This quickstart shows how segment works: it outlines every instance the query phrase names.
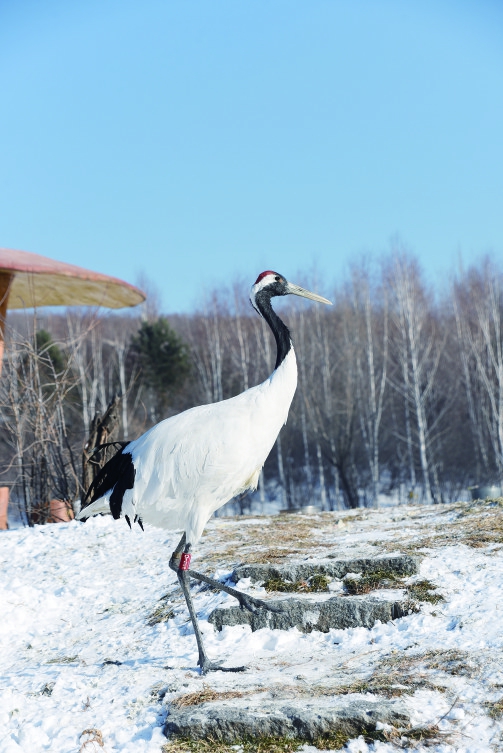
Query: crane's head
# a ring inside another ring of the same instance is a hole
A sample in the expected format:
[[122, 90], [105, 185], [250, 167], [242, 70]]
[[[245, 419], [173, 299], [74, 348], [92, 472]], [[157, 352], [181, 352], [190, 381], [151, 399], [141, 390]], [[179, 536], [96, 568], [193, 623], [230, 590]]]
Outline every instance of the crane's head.
[[250, 294], [250, 301], [257, 312], [262, 315], [258, 302], [265, 299], [269, 301], [273, 296], [283, 296], [291, 294], [296, 295], [327, 304], [332, 305], [329, 300], [317, 294], [311, 292], [299, 286], [289, 282], [281, 275], [273, 271], [269, 270], [261, 273], [252, 287]]

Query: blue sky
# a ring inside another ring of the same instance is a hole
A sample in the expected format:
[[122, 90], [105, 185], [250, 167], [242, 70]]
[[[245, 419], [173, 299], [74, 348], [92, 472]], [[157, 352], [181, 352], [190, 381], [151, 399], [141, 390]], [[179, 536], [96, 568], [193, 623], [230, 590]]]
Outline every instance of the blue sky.
[[177, 0], [43, 0], [0, 0], [0, 246], [27, 250], [111, 274], [134, 283], [142, 272], [159, 288], [164, 312], [191, 311], [207, 289], [239, 279], [250, 285], [261, 270], [272, 268], [294, 280], [315, 267], [330, 287], [357, 255], [385, 253], [397, 236], [418, 256], [430, 280], [444, 279], [461, 258], [466, 265], [488, 251], [503, 260], [503, 3], [492, 0], [383, 0]]

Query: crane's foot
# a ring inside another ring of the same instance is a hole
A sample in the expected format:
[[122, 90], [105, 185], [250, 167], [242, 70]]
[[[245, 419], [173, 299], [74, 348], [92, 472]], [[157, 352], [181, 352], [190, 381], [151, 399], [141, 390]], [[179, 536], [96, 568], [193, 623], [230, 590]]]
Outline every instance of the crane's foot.
[[198, 661], [198, 665], [201, 669], [201, 674], [204, 675], [211, 671], [234, 672], [234, 673], [247, 671], [248, 668], [246, 666], [234, 667], [225, 667], [221, 666], [223, 662], [221, 661], [212, 662], [206, 657], [202, 658], [204, 659]]
[[241, 607], [253, 613], [260, 609], [265, 609], [272, 612], [278, 613], [284, 611], [282, 606], [277, 605], [273, 606], [269, 603], [261, 599], [258, 599], [246, 593], [226, 585], [215, 579], [198, 572], [189, 569], [185, 571], [187, 576], [192, 579], [207, 585], [212, 589], [226, 593], [236, 598]]
[[243, 592], [233, 589], [235, 593], [231, 594], [238, 600], [241, 608], [245, 608], [252, 613], [254, 613], [262, 609], [276, 613], [279, 613], [283, 611], [283, 607], [276, 605], [272, 605], [264, 600], [258, 599]]

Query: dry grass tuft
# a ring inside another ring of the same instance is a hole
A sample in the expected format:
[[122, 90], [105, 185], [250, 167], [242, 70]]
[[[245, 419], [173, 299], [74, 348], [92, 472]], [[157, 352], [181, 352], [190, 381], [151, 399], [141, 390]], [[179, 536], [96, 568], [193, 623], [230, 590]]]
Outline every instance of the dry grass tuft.
[[[162, 747], [162, 753], [296, 753], [306, 743], [314, 746], [319, 750], [340, 751], [356, 736], [342, 730], [335, 730], [332, 734], [318, 737], [313, 740], [270, 737], [247, 739], [232, 743], [226, 743], [210, 738], [203, 740], [193, 740], [186, 738], [177, 738], [170, 741]], [[436, 724], [408, 729], [397, 729], [392, 727], [384, 730], [368, 729], [362, 730], [358, 736], [362, 736], [368, 745], [378, 741], [391, 743], [395, 748], [410, 751], [418, 747], [422, 748], [447, 742], [449, 735], [441, 732]]]
[[174, 617], [174, 611], [172, 607], [168, 604], [162, 604], [157, 607], [154, 610], [147, 618], [147, 623], [149, 626], [153, 626], [162, 622], [166, 622], [170, 619]]
[[[215, 544], [214, 554], [206, 557], [205, 562], [213, 564], [218, 562], [245, 561], [250, 564], [280, 562], [290, 555], [294, 555], [307, 549], [318, 550], [319, 544], [313, 526], [313, 521], [303, 516], [295, 515], [277, 515], [271, 524], [269, 516], [264, 518], [266, 525], [245, 525], [241, 531], [238, 527], [218, 528], [211, 531], [212, 540]], [[332, 518], [328, 513], [326, 520], [328, 526], [334, 522]]]
[[61, 656], [50, 659], [47, 660], [46, 664], [67, 664], [72, 663], [78, 661], [78, 655], [73, 656]]
[[425, 652], [422, 659], [427, 669], [432, 669], [439, 670], [454, 676], [472, 676], [477, 673], [479, 669], [474, 662], [472, 657], [467, 653], [454, 649]]
[[[397, 729], [393, 727], [389, 729], [378, 730], [374, 729], [365, 729], [360, 733], [366, 743], [370, 745], [375, 742], [391, 743], [395, 747], [399, 749], [411, 750], [417, 746], [413, 743], [420, 743], [421, 746], [437, 744], [445, 741], [446, 736], [441, 733], [437, 725], [432, 725], [423, 727], [417, 727], [409, 729]], [[341, 750], [353, 737], [342, 731], [330, 736], [317, 738], [313, 743], [319, 750]]]
[[87, 739], [83, 741], [79, 749], [79, 753], [84, 753], [85, 749], [89, 746], [93, 746], [94, 751], [97, 746], [103, 748], [104, 744], [103, 737], [101, 731], [95, 728], [90, 728], [85, 730], [81, 733], [79, 737], [81, 738], [85, 736]]
[[[334, 733], [328, 736], [321, 736], [312, 741], [312, 744], [319, 750], [336, 750], [334, 751], [342, 750], [350, 740], [351, 736], [342, 731], [335, 731]], [[367, 737], [365, 742], [371, 742]]]
[[415, 680], [413, 681], [409, 678], [404, 679], [396, 673], [387, 674], [376, 672], [367, 680], [358, 680], [348, 685], [337, 687], [334, 692], [334, 695], [365, 694], [369, 693], [374, 695], [378, 695], [388, 699], [400, 697], [404, 695], [411, 695], [419, 688], [423, 688], [428, 687], [428, 683], [423, 680]]
[[172, 705], [178, 708], [193, 706], [209, 702], [234, 698], [240, 698], [256, 692], [264, 692], [266, 688], [246, 692], [244, 691], [217, 691], [205, 684], [201, 690], [190, 693], [177, 697], [172, 701]]
[[479, 669], [467, 653], [454, 650], [441, 650], [419, 653], [412, 653], [408, 651], [401, 651], [390, 655], [378, 663], [369, 677], [365, 679], [359, 679], [349, 684], [331, 687], [316, 686], [308, 689], [311, 696], [322, 695], [346, 695], [358, 693], [375, 695], [390, 699], [413, 694], [420, 689], [443, 693], [447, 691], [447, 684], [443, 685], [431, 681], [430, 671], [439, 670], [451, 676], [471, 676], [477, 673]]
[[381, 570], [370, 573], [366, 573], [357, 577], [349, 575], [344, 578], [343, 583], [344, 589], [347, 594], [354, 595], [368, 594], [370, 592], [375, 590], [392, 588], [397, 589], [405, 589], [408, 607], [407, 611], [419, 611], [416, 607], [418, 602], [428, 602], [434, 604], [444, 601], [444, 597], [440, 594], [436, 592], [436, 586], [431, 581], [424, 579], [420, 580], [408, 585], [403, 578], [399, 577], [391, 570]]
[[270, 578], [264, 582], [264, 588], [269, 592], [309, 593], [327, 592], [329, 590], [328, 586], [329, 580], [326, 576], [319, 574], [315, 574], [306, 580], [293, 582], [284, 580], [280, 578]]
[[402, 673], [419, 672], [423, 666], [427, 670], [431, 669], [440, 670], [449, 674], [458, 675], [474, 668], [470, 661], [470, 656], [468, 653], [452, 649], [446, 650], [432, 650], [421, 653], [413, 653], [406, 650], [394, 653], [383, 659], [380, 663], [380, 667]]
[[[360, 734], [368, 745], [377, 742], [391, 743], [394, 748], [411, 751], [417, 748], [421, 749], [449, 741], [452, 734], [439, 731], [438, 720], [429, 725], [418, 726], [406, 728], [397, 728], [390, 725], [384, 729], [369, 728], [361, 730]], [[342, 730], [332, 736], [317, 738], [313, 743], [318, 749], [341, 750], [350, 739], [354, 739], [355, 735], [350, 735]], [[396, 697], [395, 693], [387, 697]], [[408, 692], [414, 692], [413, 688]]]
[[412, 534], [408, 531], [402, 538], [399, 531], [396, 532], [397, 536], [387, 541], [379, 542], [383, 551], [394, 551], [398, 545], [404, 553], [416, 554], [424, 549], [433, 549], [451, 545], [464, 544], [473, 548], [479, 548], [494, 544], [503, 544], [503, 497], [492, 500], [477, 501], [470, 503], [458, 503], [454, 505], [446, 505], [442, 513], [457, 516], [447, 524], [438, 522], [432, 524], [428, 522], [433, 517], [438, 514], [438, 508], [425, 512], [421, 511], [410, 523], [424, 519], [424, 532], [417, 530]]
[[441, 731], [437, 724], [430, 724], [432, 725], [414, 727], [407, 730], [399, 730], [395, 738], [388, 733], [388, 741], [392, 743], [399, 749], [410, 751], [416, 749], [422, 750], [426, 747], [443, 744], [449, 744], [453, 733]]
[[492, 718], [496, 720], [500, 720], [503, 716], [503, 698], [501, 698], [497, 701], [490, 701], [484, 702], [484, 706], [487, 710], [488, 715]]
[[407, 596], [412, 602], [416, 601], [421, 602], [428, 602], [434, 604], [445, 601], [444, 597], [440, 594], [436, 592], [436, 586], [430, 581], [426, 579], [417, 581], [407, 587]]
[[186, 738], [178, 738], [169, 742], [162, 747], [162, 753], [235, 753], [239, 751], [243, 753], [296, 753], [303, 744], [303, 741], [287, 738], [267, 737], [261, 738], [245, 739], [237, 743], [229, 744], [210, 738], [206, 740], [193, 740]]
[[345, 592], [351, 595], [357, 595], [366, 594], [374, 590], [389, 588], [405, 588], [403, 579], [398, 577], [392, 570], [378, 570], [370, 573], [365, 573], [358, 577], [350, 576], [345, 576], [343, 583]]
[[186, 738], [177, 738], [163, 745], [161, 749], [162, 753], [230, 753], [236, 750], [235, 746], [229, 745], [210, 738], [206, 740], [193, 740]]
[[243, 741], [242, 746], [243, 753], [296, 753], [303, 744], [302, 741], [295, 740], [288, 738], [265, 737], [253, 740]]

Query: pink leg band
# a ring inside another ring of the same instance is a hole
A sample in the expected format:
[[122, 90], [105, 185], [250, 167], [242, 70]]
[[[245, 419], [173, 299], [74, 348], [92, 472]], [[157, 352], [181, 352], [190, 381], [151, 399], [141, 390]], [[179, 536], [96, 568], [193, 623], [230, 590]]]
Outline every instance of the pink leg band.
[[185, 571], [189, 569], [191, 560], [191, 554], [189, 553], [182, 553], [180, 560], [179, 569], [180, 570]]

